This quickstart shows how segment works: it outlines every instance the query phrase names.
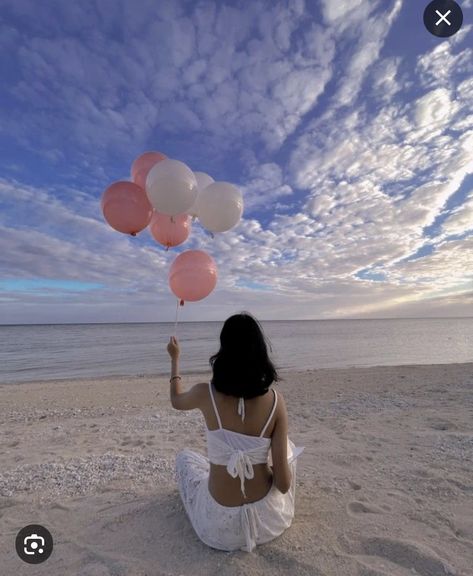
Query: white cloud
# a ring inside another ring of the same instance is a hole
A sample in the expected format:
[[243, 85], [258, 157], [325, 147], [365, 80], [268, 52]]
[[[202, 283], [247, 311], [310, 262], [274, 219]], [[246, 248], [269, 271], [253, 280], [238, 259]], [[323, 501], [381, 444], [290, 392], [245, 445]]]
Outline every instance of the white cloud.
[[437, 130], [441, 130], [448, 126], [451, 120], [458, 110], [459, 106], [451, 98], [449, 91], [444, 88], [438, 88], [426, 94], [416, 101], [414, 115], [414, 119], [419, 130], [423, 128], [430, 133], [431, 136], [437, 134]]
[[0, 269], [4, 278], [45, 278], [71, 280], [97, 281], [124, 288], [138, 279], [150, 288], [153, 284], [148, 270], [162, 267], [167, 259], [159, 248], [155, 250], [139, 245], [137, 241], [112, 230], [101, 216], [99, 201], [86, 196], [78, 196], [76, 191], [71, 190], [66, 204], [49, 191], [0, 180], [0, 198], [5, 209], [1, 218], [2, 251], [0, 257]]
[[337, 22], [334, 27], [340, 39], [354, 35], [353, 30], [361, 35], [351, 58], [345, 67], [343, 76], [340, 77], [340, 86], [333, 99], [333, 104], [328, 113], [328, 117], [333, 118], [337, 108], [351, 104], [356, 100], [366, 75], [370, 68], [378, 59], [381, 49], [393, 23], [400, 12], [402, 5], [402, 0], [393, 1], [391, 10], [369, 18], [370, 13], [374, 11], [379, 4], [375, 2], [361, 1], [331, 2], [327, 0], [323, 3], [326, 17], [331, 21], [336, 18]]
[[[269, 210], [273, 204], [279, 197], [285, 199], [293, 193], [291, 187], [284, 183], [282, 171], [278, 164], [270, 163], [259, 165], [255, 163], [252, 167], [249, 178], [241, 188], [244, 198], [245, 214], [247, 215], [257, 208], [264, 207]], [[290, 204], [290, 198], [286, 200]]]
[[471, 230], [473, 234], [473, 192], [470, 192], [468, 199], [463, 204], [452, 210], [448, 218], [442, 223], [442, 237], [447, 237], [453, 235], [460, 235]]
[[399, 71], [402, 61], [400, 57], [384, 58], [373, 66], [371, 94], [373, 98], [386, 105], [390, 103], [395, 95], [401, 90], [401, 81], [398, 77]]
[[461, 101], [469, 102], [473, 101], [473, 77], [464, 80], [457, 85], [456, 90], [458, 97]]
[[427, 88], [432, 89], [442, 86], [449, 86], [454, 84], [454, 78], [461, 74], [470, 74], [473, 70], [472, 57], [473, 59], [473, 49], [467, 48], [457, 53], [453, 53], [451, 45], [447, 42], [443, 42], [419, 57], [417, 62], [416, 73], [420, 78], [422, 85]]
[[[337, 3], [329, 0], [323, 0], [321, 3], [322, 7], [322, 11], [324, 18], [328, 24], [333, 24], [335, 20], [351, 21], [358, 20], [366, 16], [368, 8], [368, 2], [365, 0], [339, 0]], [[347, 18], [350, 14], [351, 18]]]
[[[285, 247], [297, 244], [297, 264], [284, 264], [292, 283], [304, 292], [300, 284], [303, 279], [313, 282], [314, 292], [318, 293], [318, 283], [330, 277], [339, 285], [347, 281], [347, 304], [331, 309], [334, 314], [381, 314], [416, 309], [426, 312], [429, 306], [427, 299], [447, 286], [449, 291], [470, 280], [471, 259], [469, 241], [443, 245], [442, 240], [452, 230], [464, 232], [469, 229], [470, 208], [460, 208], [444, 224], [444, 233], [433, 239], [438, 248], [433, 254], [406, 263], [404, 259], [414, 254], [426, 243], [424, 228], [435, 222], [451, 196], [458, 190], [466, 175], [473, 173], [471, 133], [465, 132], [459, 137], [444, 134], [448, 127], [459, 129], [472, 105], [469, 81], [464, 81], [456, 87], [462, 103], [455, 100], [454, 83], [449, 79], [448, 85], [429, 90], [411, 103], [394, 103], [391, 98], [383, 98], [386, 104], [377, 115], [368, 116], [367, 110], [350, 111], [345, 114], [336, 113], [336, 130], [331, 130], [339, 101], [322, 116], [312, 121], [297, 140], [291, 160], [291, 170], [296, 186], [306, 189], [308, 194], [304, 209], [307, 214], [303, 225], [295, 223], [295, 218], [277, 218], [272, 227]], [[392, 86], [391, 95], [403, 93], [402, 79], [396, 77], [400, 62], [390, 59], [383, 74], [384, 62], [374, 68], [375, 85], [381, 90], [386, 82]], [[356, 279], [356, 272], [374, 266], [387, 274], [386, 282], [373, 282]], [[370, 296], [358, 303], [353, 287], [354, 281], [362, 284]], [[464, 69], [462, 58], [450, 58], [451, 77]], [[458, 309], [466, 309], [466, 302], [457, 300]], [[415, 118], [420, 126], [412, 125], [411, 118]], [[453, 257], [457, 260], [455, 265], [448, 264]], [[426, 89], [430, 78], [424, 77]]]
[[[104, 26], [85, 36], [55, 34], [49, 37], [27, 33], [14, 29], [9, 33], [17, 36], [8, 48], [11, 58], [17, 57], [20, 79], [13, 87], [14, 95], [28, 105], [21, 123], [5, 117], [4, 130], [31, 149], [51, 150], [59, 133], [63, 136], [62, 148], [66, 157], [77, 163], [77, 149], [98, 164], [112, 149], [123, 156], [129, 153], [131, 139], [138, 150], [157, 130], [161, 135], [205, 130], [208, 139], [213, 138], [220, 149], [229, 150], [242, 134], [252, 134], [271, 150], [277, 149], [298, 126], [302, 118], [316, 103], [330, 77], [329, 66], [335, 52], [334, 43], [325, 29], [315, 25], [299, 34], [298, 27], [307, 20], [303, 2], [292, 2], [285, 6], [276, 3], [269, 8], [258, 1], [241, 10], [217, 3], [198, 3], [185, 15], [181, 3], [143, 3], [138, 10], [127, 1], [111, 10], [111, 4], [99, 3], [96, 8]], [[76, 5], [73, 19], [64, 7], [65, 21], [70, 24], [74, 19], [87, 29], [92, 18], [85, 6]], [[124, 41], [104, 36], [116, 26], [123, 31]], [[17, 13], [22, 10], [20, 4], [11, 6]], [[29, 5], [34, 14], [39, 10]]]
[[432, 254], [419, 259], [404, 262], [386, 270], [389, 280], [400, 281], [407, 279], [413, 284], [420, 286], [425, 285], [427, 289], [427, 294], [431, 293], [433, 295], [448, 288], [454, 292], [457, 286], [464, 283], [469, 283], [470, 290], [473, 286], [473, 236], [465, 239], [440, 243]]

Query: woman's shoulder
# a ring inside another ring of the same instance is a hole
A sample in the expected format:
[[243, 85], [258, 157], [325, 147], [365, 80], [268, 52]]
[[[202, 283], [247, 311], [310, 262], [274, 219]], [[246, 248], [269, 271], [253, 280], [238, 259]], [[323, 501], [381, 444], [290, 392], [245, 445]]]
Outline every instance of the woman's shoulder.
[[279, 414], [283, 412], [287, 411], [285, 398], [281, 391], [274, 388], [273, 388], [276, 398], [276, 413]]
[[272, 389], [277, 396], [278, 400], [285, 402], [284, 401], [284, 396], [281, 391], [274, 386], [272, 386]]

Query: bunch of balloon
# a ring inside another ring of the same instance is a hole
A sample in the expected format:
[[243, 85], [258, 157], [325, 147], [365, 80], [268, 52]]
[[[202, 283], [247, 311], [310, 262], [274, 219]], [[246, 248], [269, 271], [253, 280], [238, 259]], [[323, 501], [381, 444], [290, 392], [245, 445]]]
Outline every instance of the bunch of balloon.
[[[195, 205], [200, 191], [214, 181], [211, 177], [203, 173], [195, 173], [185, 164], [177, 160], [166, 159], [155, 164], [148, 173], [145, 188], [147, 196], [155, 211], [150, 224], [150, 230], [153, 237], [167, 249], [181, 244], [187, 240], [191, 230], [191, 216], [194, 222], [198, 214]], [[176, 304], [175, 331], [176, 332], [179, 303], [183, 306], [185, 301], [198, 301], [209, 295], [215, 287], [217, 280], [217, 267], [215, 261], [205, 252], [198, 250], [189, 250], [180, 254], [172, 263], [169, 274], [169, 286], [178, 299]]]
[[[116, 230], [134, 236], [148, 226], [153, 238], [167, 250], [185, 242], [189, 236], [193, 221], [197, 219], [213, 238], [214, 233], [227, 231], [237, 225], [243, 212], [243, 202], [241, 192], [232, 184], [225, 182], [217, 182], [205, 172], [194, 172], [184, 163], [167, 157], [159, 152], [146, 152], [134, 160], [131, 169], [132, 182], [122, 181], [112, 184], [104, 193], [102, 199], [102, 211], [107, 222]], [[175, 326], [176, 331], [178, 307], [184, 305], [184, 301], [198, 301], [208, 296], [217, 284], [217, 266], [212, 257], [202, 250], [189, 250], [180, 254], [172, 263], [169, 274], [169, 286], [177, 298]]]

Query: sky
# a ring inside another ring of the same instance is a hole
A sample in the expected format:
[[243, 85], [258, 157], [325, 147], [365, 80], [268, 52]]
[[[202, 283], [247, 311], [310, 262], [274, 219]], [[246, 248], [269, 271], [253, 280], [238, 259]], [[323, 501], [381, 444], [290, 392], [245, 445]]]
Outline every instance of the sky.
[[[152, 322], [179, 321], [218, 321], [245, 309], [261, 320], [430, 317], [473, 317], [473, 0], [459, 1], [464, 17], [462, 29], [450, 38], [438, 38], [424, 29], [423, 14], [427, 0], [292, 0], [288, 1], [90, 0], [67, 2], [61, 0], [2, 0], [0, 19], [0, 324], [95, 322]], [[231, 182], [243, 192], [244, 212], [234, 229], [211, 236], [197, 220], [187, 242], [166, 252], [145, 229], [134, 238], [113, 230], [104, 219], [99, 202], [105, 189], [114, 181], [130, 179], [130, 166], [137, 156], [155, 149], [221, 181]], [[167, 281], [170, 267], [177, 255], [189, 249], [204, 250], [214, 258], [218, 269], [217, 285], [208, 298], [179, 307]]]

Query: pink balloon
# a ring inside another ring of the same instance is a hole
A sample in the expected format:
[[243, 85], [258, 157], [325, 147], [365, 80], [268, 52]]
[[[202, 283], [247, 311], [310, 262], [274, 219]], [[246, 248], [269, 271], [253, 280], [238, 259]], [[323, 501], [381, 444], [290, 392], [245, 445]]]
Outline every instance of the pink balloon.
[[150, 226], [150, 231], [155, 240], [168, 248], [176, 246], [186, 241], [191, 231], [191, 217], [187, 214], [182, 214], [174, 216], [166, 215], [155, 211], [151, 219]]
[[188, 250], [176, 257], [170, 269], [169, 276], [169, 284], [172, 291], [178, 298], [187, 301], [197, 301], [202, 299], [209, 295], [215, 287], [217, 282], [217, 267], [215, 262], [212, 257], [205, 252], [200, 250]]
[[131, 167], [131, 175], [133, 182], [145, 190], [145, 185], [147, 176], [152, 167], [158, 162], [167, 158], [165, 155], [159, 152], [146, 152], [136, 158]]
[[144, 190], [134, 183], [127, 181], [117, 181], [109, 186], [102, 195], [101, 206], [104, 217], [108, 224], [117, 231], [135, 236], [139, 232], [148, 226], [153, 214], [153, 209]]

